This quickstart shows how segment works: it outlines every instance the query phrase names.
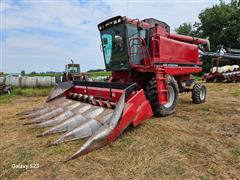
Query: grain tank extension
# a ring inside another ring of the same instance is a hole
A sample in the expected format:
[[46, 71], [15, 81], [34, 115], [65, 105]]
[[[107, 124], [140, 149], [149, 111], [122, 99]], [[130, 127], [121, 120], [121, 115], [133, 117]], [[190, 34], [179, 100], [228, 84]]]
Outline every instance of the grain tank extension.
[[205, 102], [206, 96], [206, 89], [204, 85], [199, 83], [195, 83], [191, 74], [202, 72], [202, 63], [199, 59], [199, 49], [205, 51], [209, 51], [209, 40], [174, 34], [170, 33], [170, 27], [165, 23], [152, 18], [142, 20], [136, 19], [130, 19], [124, 16], [117, 16], [103, 22], [98, 25], [106, 70], [113, 72], [109, 82], [90, 82], [74, 81], [61, 83], [53, 89], [46, 102], [41, 108], [31, 110], [22, 114], [23, 118], [28, 120], [25, 124], [30, 124], [37, 128], [49, 127], [46, 131], [38, 136], [44, 136], [61, 132], [62, 134], [59, 138], [49, 144], [50, 147], [61, 143], [83, 138], [87, 139], [80, 149], [73, 154], [68, 160], [72, 159], [112, 142], [130, 125], [136, 126], [153, 116], [167, 116], [173, 113], [177, 105], [179, 93], [188, 92], [192, 92], [192, 99], [193, 103], [201, 103]]

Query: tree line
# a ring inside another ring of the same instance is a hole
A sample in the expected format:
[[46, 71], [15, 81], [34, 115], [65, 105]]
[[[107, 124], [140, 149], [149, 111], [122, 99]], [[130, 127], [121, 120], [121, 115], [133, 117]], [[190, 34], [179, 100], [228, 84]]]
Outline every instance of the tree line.
[[[179, 34], [198, 37], [203, 38], [208, 38], [210, 42], [211, 46], [211, 51], [218, 52], [221, 47], [226, 48], [233, 48], [240, 49], [240, 0], [232, 0], [227, 3], [221, 0], [219, 4], [209, 8], [202, 10], [198, 17], [199, 17], [200, 22], [196, 22], [192, 24], [186, 22], [182, 24], [177, 28], [176, 27], [175, 32]], [[203, 67], [204, 71], [208, 71], [210, 67], [210, 61], [205, 59]], [[234, 60], [228, 61], [228, 64], [240, 64], [240, 61]]]

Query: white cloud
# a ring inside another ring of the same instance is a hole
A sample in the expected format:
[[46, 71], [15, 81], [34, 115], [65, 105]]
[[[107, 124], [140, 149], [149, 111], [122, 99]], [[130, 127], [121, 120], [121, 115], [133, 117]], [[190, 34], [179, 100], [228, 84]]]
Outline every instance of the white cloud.
[[129, 0], [131, 1], [124, 1], [126, 2], [122, 3], [119, 1], [108, 3], [112, 12], [112, 14], [118, 15], [119, 14], [124, 14], [128, 16], [129, 17], [142, 19], [149, 18], [153, 18], [158, 19], [162, 21], [164, 21], [169, 24], [172, 30], [173, 30], [177, 27], [184, 22], [189, 22], [193, 23], [198, 20], [198, 15], [201, 11], [202, 10], [215, 4], [219, 3], [220, 2], [216, 0], [208, 1], [196, 1], [192, 0], [186, 1], [178, 1], [174, 0], [164, 1], [133, 1]]
[[91, 1], [83, 3], [76, 1], [22, 1], [14, 3], [10, 1], [2, 2], [1, 12], [3, 16], [3, 20], [1, 29], [3, 33], [3, 37], [1, 41], [3, 49], [2, 55], [3, 67], [3, 71], [8, 72], [20, 72], [21, 70], [32, 71], [64, 71], [64, 64], [68, 63], [71, 58], [80, 64], [84, 71], [91, 68], [104, 68], [102, 52], [100, 52], [100, 40], [99, 33], [97, 29], [97, 24], [106, 19], [116, 15], [126, 15], [132, 18], [138, 18], [142, 19], [152, 17], [167, 22], [173, 29], [183, 22], [193, 22], [197, 21], [197, 17], [201, 9], [212, 6], [217, 1], [189, 2], [160, 2], [148, 1], [142, 2], [132, 1], [128, 2], [98, 1]]
[[77, 62], [81, 63], [83, 70], [91, 68], [104, 67], [103, 64], [102, 55], [99, 49], [100, 42], [98, 32], [96, 25], [101, 18], [106, 16], [104, 12], [104, 7], [97, 3], [90, 3], [82, 5], [78, 5], [74, 2], [67, 1], [61, 2], [35, 2], [25, 2], [18, 5], [7, 3], [4, 5], [3, 12], [3, 26], [2, 26], [4, 38], [1, 42], [3, 45], [3, 70], [7, 72], [18, 71], [24, 69], [28, 71], [45, 71], [49, 70], [62, 71], [64, 68], [64, 64], [68, 63], [69, 59], [73, 58]]

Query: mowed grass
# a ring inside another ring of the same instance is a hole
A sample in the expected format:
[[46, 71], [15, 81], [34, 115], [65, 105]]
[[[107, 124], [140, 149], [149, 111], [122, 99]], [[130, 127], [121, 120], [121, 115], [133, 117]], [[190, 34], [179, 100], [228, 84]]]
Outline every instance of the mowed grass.
[[233, 92], [231, 92], [233, 96], [238, 97], [240, 97], [240, 89], [238, 89], [234, 90]]
[[[176, 111], [173, 115], [162, 118], [153, 117], [134, 128], [129, 128], [113, 143], [100, 149], [66, 163], [62, 161], [78, 150], [85, 140], [79, 140], [67, 143], [61, 144], [59, 146], [47, 148], [46, 144], [60, 136], [59, 134], [38, 138], [35, 136], [47, 129], [34, 129], [30, 126], [23, 126], [24, 120], [20, 120], [20, 117], [17, 113], [39, 106], [44, 102], [45, 97], [19, 97], [5, 104], [0, 105], [1, 110], [0, 123], [1, 127], [0, 136], [1, 140], [0, 147], [0, 179], [195, 179], [199, 180], [218, 179], [239, 179], [240, 161], [240, 147], [239, 143], [240, 123], [240, 98], [234, 94], [240, 89], [240, 84], [206, 84], [208, 91], [208, 98], [205, 104], [192, 104], [191, 99], [191, 94], [180, 94], [179, 101]], [[18, 169], [12, 168], [13, 164], [31, 165], [37, 163], [40, 168]]]
[[50, 91], [51, 88], [47, 87], [46, 88], [42, 87], [32, 88], [25, 88], [13, 87], [11, 93], [12, 94], [6, 94], [8, 93], [0, 95], [0, 104], [4, 104], [7, 103], [16, 98], [19, 97], [23, 96], [24, 97], [30, 97], [43, 96], [47, 96]]

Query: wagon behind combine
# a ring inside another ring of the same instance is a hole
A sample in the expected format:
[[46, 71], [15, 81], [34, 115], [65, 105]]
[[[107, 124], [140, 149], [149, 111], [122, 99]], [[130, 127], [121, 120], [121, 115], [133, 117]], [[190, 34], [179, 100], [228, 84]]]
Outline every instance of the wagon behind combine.
[[85, 82], [79, 81], [65, 82], [55, 87], [43, 107], [23, 113], [23, 118], [30, 118], [26, 124], [33, 124], [35, 128], [47, 127], [51, 127], [38, 136], [43, 136], [59, 132], [63, 132], [61, 137], [48, 145], [50, 146], [82, 138], [89, 138], [77, 152], [67, 159], [72, 159], [80, 155], [85, 154], [106, 144], [113, 141], [130, 125], [136, 126], [153, 115], [158, 116], [167, 116], [174, 112], [177, 105], [179, 92], [191, 92], [193, 103], [203, 103], [206, 98], [206, 89], [203, 84], [195, 83], [191, 74], [201, 72], [201, 67], [202, 63], [199, 59], [199, 48], [205, 51], [209, 49], [209, 40], [174, 34], [170, 33], [170, 27], [165, 23], [152, 18], [143, 20], [131, 19], [124, 17], [118, 16], [107, 20], [99, 24], [98, 28], [100, 32], [106, 70], [112, 71], [112, 75], [108, 83], [102, 82]]
[[8, 85], [6, 85], [2, 83], [2, 85], [0, 82], [0, 95], [6, 93], [10, 94], [12, 90], [12, 87]]
[[226, 50], [224, 54], [216, 53], [207, 53], [203, 56], [209, 57], [212, 61], [212, 67], [209, 73], [202, 78], [206, 80], [206, 82], [221, 82], [234, 83], [240, 82], [240, 66], [236, 64], [237, 65], [227, 65], [219, 67], [220, 62], [221, 60], [234, 61], [240, 62], [240, 50], [238, 49], [226, 49]]

